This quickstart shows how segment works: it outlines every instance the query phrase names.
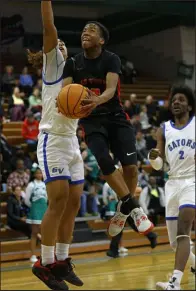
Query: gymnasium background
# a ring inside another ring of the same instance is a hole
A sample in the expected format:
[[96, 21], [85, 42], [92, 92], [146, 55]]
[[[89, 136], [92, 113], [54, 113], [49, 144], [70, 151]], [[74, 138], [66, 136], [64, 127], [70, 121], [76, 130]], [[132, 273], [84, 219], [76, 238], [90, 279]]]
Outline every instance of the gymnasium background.
[[[110, 32], [110, 41], [107, 49], [114, 51], [122, 58], [122, 75], [121, 96], [126, 111], [130, 116], [136, 132], [137, 141], [139, 181], [142, 189], [149, 186], [149, 176], [156, 178], [156, 187], [163, 188], [167, 177], [165, 172], [154, 173], [147, 161], [147, 152], [156, 145], [155, 133], [158, 126], [168, 115], [168, 101], [171, 85], [175, 82], [184, 83], [190, 86], [195, 90], [195, 30], [194, 26], [195, 16], [195, 1], [184, 1], [96, 0], [61, 1], [53, 0], [55, 23], [60, 37], [65, 41], [70, 56], [80, 51], [80, 33], [86, 22], [90, 20], [97, 20], [106, 25]], [[39, 102], [41, 91], [41, 73], [32, 69], [27, 62], [26, 51], [27, 47], [34, 51], [41, 50], [42, 46], [42, 27], [40, 11], [40, 1], [33, 0], [13, 1], [1, 1], [1, 90], [0, 95], [1, 135], [1, 191], [0, 195], [1, 207], [1, 262], [30, 258], [30, 251], [29, 238], [24, 232], [14, 230], [8, 225], [7, 216], [7, 199], [12, 192], [11, 188], [14, 182], [9, 180], [9, 175], [17, 170], [16, 159], [22, 159], [24, 163], [23, 171], [30, 176], [32, 170], [36, 163], [36, 142], [34, 146], [27, 144], [27, 138], [23, 130], [27, 114], [32, 111], [35, 122], [39, 121], [41, 110], [41, 105], [36, 109], [29, 101], [36, 87], [38, 91], [36, 97]], [[99, 251], [108, 251], [110, 240], [107, 236], [106, 231], [108, 222], [104, 212], [108, 202], [104, 201], [102, 192], [104, 183], [94, 160], [93, 166], [97, 176], [96, 183], [92, 185], [89, 180], [90, 173], [86, 169], [86, 179], [85, 190], [81, 199], [81, 208], [77, 218], [73, 239], [74, 244], [71, 248], [71, 254], [78, 254]], [[127, 227], [122, 239], [123, 247], [147, 246], [149, 242], [145, 237], [141, 237]], [[157, 227], [156, 232], [159, 236], [158, 244], [168, 243], [167, 232], [163, 215], [157, 214], [156, 221]], [[13, 97], [16, 93], [23, 101], [21, 114], [15, 114]], [[26, 65], [33, 82], [26, 85], [21, 83], [21, 75]], [[81, 147], [81, 151], [87, 150], [80, 129], [78, 129], [78, 137]], [[37, 251], [38, 256], [40, 244], [38, 240]], [[25, 186], [21, 195], [25, 195]], [[88, 166], [89, 160], [84, 162]], [[10, 79], [6, 76], [11, 75]]]

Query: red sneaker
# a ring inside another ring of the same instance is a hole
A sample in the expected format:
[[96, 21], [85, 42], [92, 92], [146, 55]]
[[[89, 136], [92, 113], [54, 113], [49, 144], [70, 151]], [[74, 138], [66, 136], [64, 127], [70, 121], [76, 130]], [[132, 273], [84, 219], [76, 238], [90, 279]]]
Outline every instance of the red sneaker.
[[37, 262], [33, 265], [32, 270], [33, 274], [37, 277], [49, 288], [53, 290], [69, 290], [68, 286], [67, 285], [63, 280], [59, 280], [53, 273], [53, 269], [55, 269], [56, 265], [56, 263], [44, 266], [41, 265], [41, 262], [40, 257]]
[[59, 278], [59, 279], [67, 281], [67, 282], [72, 284], [76, 286], [83, 286], [84, 283], [82, 281], [75, 273], [73, 270], [73, 267], [75, 267], [71, 260], [71, 258], [68, 258], [63, 261], [56, 261], [56, 263], [58, 270], [58, 275], [55, 276]]

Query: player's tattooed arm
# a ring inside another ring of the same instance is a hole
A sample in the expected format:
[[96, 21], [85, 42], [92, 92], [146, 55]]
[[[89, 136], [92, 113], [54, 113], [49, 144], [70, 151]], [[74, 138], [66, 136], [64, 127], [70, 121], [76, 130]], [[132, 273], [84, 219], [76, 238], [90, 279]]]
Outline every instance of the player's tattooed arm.
[[52, 5], [51, 0], [46, 1], [42, 0], [41, 3], [41, 10], [43, 26], [43, 47], [44, 53], [47, 53], [54, 49], [57, 46], [58, 42], [58, 36], [56, 28], [54, 24], [54, 19]]

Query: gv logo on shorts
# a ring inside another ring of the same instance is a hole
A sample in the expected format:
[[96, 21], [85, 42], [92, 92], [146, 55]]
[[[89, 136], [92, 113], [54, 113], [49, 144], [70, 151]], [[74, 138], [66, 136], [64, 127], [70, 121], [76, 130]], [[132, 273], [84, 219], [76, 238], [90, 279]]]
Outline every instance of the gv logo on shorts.
[[62, 174], [64, 169], [65, 168], [61, 168], [55, 167], [53, 169], [52, 167], [52, 172], [53, 174], [57, 173]]

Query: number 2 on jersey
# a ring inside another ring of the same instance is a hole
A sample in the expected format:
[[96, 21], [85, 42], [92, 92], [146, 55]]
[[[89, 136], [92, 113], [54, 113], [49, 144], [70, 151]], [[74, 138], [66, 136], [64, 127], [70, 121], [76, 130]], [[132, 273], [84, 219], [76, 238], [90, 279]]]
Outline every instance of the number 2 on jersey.
[[179, 159], [182, 160], [184, 159], [184, 151], [179, 151], [179, 155], [180, 155]]

